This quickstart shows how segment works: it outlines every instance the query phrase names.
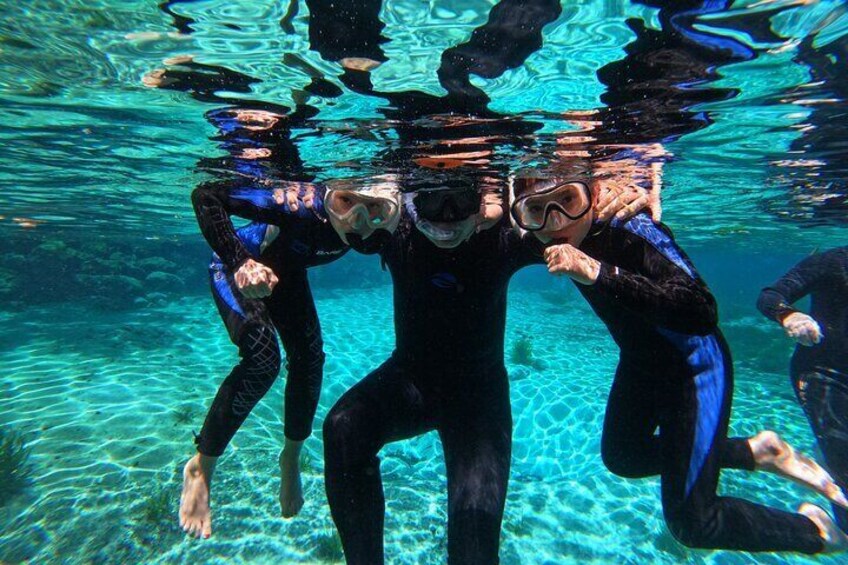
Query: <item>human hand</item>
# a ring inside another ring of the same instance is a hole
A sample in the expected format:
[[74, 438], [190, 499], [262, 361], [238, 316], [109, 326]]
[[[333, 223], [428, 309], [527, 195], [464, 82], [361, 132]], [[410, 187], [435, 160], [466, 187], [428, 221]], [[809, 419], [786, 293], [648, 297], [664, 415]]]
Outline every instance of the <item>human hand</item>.
[[547, 247], [544, 252], [544, 258], [547, 264], [549, 273], [557, 275], [566, 275], [578, 282], [585, 285], [594, 284], [599, 276], [600, 268], [600, 262], [582, 252], [570, 244], [565, 243]]
[[278, 278], [270, 268], [257, 262], [252, 259], [248, 259], [235, 273], [234, 278], [237, 287], [241, 293], [246, 298], [257, 299], [269, 296], [278, 282]]
[[339, 62], [344, 69], [369, 72], [381, 64], [379, 61], [364, 57], [346, 57], [339, 60]]
[[[593, 174], [599, 194], [598, 219], [605, 221], [613, 217], [620, 220], [625, 220], [646, 209], [650, 211], [652, 219], [657, 222], [661, 220], [662, 210], [661, 200], [663, 160], [672, 155], [660, 144], [648, 144], [644, 145], [615, 145], [603, 146], [608, 150], [625, 150], [634, 156], [624, 158], [600, 160], [593, 162]], [[613, 205], [602, 209], [610, 200]]]
[[820, 343], [823, 337], [820, 327], [816, 321], [808, 315], [800, 312], [794, 312], [786, 316], [782, 321], [782, 326], [784, 327], [786, 334], [800, 344], [806, 346], [811, 346]]
[[290, 211], [294, 212], [298, 210], [301, 202], [308, 209], [312, 209], [314, 205], [315, 189], [313, 183], [303, 182], [283, 182], [284, 187], [275, 189], [274, 192], [274, 199], [277, 204], [286, 204]]
[[496, 186], [491, 190], [485, 190], [482, 196], [480, 210], [477, 216], [477, 223], [476, 232], [478, 233], [494, 226], [502, 219], [504, 211], [503, 208], [503, 199], [501, 190]]
[[[611, 219], [626, 220], [646, 209], [650, 211], [653, 221], [660, 221], [662, 213], [661, 200], [662, 176], [662, 162], [655, 162], [647, 166], [632, 159], [625, 159], [616, 161], [596, 163], [593, 181], [598, 194], [597, 217], [600, 221], [607, 221]], [[645, 185], [650, 186], [650, 190], [646, 189]]]

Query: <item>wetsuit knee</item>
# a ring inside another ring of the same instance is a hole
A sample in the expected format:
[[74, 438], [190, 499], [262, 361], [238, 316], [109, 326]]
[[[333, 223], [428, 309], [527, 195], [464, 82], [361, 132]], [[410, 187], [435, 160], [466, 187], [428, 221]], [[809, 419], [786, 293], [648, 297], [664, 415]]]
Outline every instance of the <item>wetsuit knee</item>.
[[362, 412], [358, 407], [349, 403], [340, 401], [330, 411], [325, 418], [323, 426], [323, 437], [325, 457], [325, 464], [328, 468], [335, 467], [349, 468], [366, 464], [374, 458], [379, 450], [376, 440], [366, 427], [369, 420], [367, 416], [363, 417]]
[[314, 352], [309, 350], [308, 352], [299, 352], [286, 357], [286, 368], [289, 376], [303, 374], [314, 374], [317, 372], [322, 372], [325, 362], [326, 357], [323, 351]]
[[719, 525], [712, 512], [705, 511], [697, 512], [687, 512], [683, 511], [673, 512], [664, 509], [664, 517], [669, 530], [674, 538], [681, 544], [691, 548], [711, 549], [725, 547], [726, 543], [721, 543], [719, 539]]
[[655, 473], [655, 471], [646, 471], [645, 466], [642, 462], [643, 458], [635, 456], [634, 452], [639, 448], [632, 445], [626, 445], [619, 441], [613, 441], [603, 438], [601, 448], [601, 454], [602, 460], [606, 468], [612, 473], [618, 476], [626, 478], [642, 478], [650, 474]]

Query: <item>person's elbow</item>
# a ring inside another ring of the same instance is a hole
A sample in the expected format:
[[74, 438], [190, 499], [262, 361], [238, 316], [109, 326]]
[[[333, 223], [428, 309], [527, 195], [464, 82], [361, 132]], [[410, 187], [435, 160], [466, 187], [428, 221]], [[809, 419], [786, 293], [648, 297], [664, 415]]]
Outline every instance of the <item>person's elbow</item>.
[[774, 305], [782, 302], [782, 296], [773, 289], [769, 287], [765, 287], [759, 294], [756, 306], [759, 311], [765, 316], [769, 318], [774, 318]]

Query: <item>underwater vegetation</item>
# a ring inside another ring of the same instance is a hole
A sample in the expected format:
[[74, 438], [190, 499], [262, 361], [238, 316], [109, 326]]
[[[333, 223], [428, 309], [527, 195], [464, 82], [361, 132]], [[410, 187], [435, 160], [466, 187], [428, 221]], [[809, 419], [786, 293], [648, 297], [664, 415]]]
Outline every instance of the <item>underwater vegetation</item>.
[[299, 461], [301, 473], [305, 475], [313, 475], [318, 473], [318, 468], [317, 470], [314, 457], [309, 451], [305, 450], [301, 452]]
[[192, 405], [183, 404], [172, 411], [172, 416], [176, 425], [190, 425], [198, 416], [198, 414]]
[[[154, 551], [149, 557], [153, 558], [161, 547], [177, 543], [183, 536], [182, 531], [176, 527], [178, 491], [173, 481], [169, 482], [162, 478], [158, 478], [153, 481], [157, 486], [151, 488], [145, 484], [142, 491], [147, 492], [133, 508], [134, 516], [132, 525], [127, 525], [132, 531], [131, 537], [143, 551]], [[134, 561], [141, 562], [137, 555]]]
[[20, 494], [31, 485], [33, 468], [29, 460], [31, 449], [27, 446], [22, 434], [13, 430], [0, 429], [0, 507], [4, 506], [12, 499]]
[[333, 529], [332, 533], [323, 533], [318, 535], [315, 539], [316, 545], [315, 544], [314, 554], [316, 558], [323, 562], [339, 562], [343, 561], [344, 557], [340, 538], [337, 532]]
[[536, 367], [538, 363], [534, 356], [533, 349], [533, 339], [528, 333], [522, 333], [519, 337], [513, 344], [510, 360], [513, 364], [529, 366], [530, 367]]
[[174, 498], [173, 493], [167, 488], [161, 486], [154, 489], [142, 499], [141, 503], [137, 506], [138, 520], [147, 525], [156, 526], [165, 523], [169, 524], [175, 512], [172, 506]]

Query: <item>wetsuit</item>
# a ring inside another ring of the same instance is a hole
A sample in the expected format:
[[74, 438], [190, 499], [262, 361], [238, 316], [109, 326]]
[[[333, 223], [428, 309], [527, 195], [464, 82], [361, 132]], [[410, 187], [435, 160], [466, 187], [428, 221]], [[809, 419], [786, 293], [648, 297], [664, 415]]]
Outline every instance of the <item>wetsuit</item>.
[[507, 289], [511, 275], [526, 264], [539, 261], [504, 223], [476, 235], [455, 249], [439, 249], [415, 229], [408, 217], [404, 219], [381, 255], [393, 278], [396, 346], [391, 358], [344, 394], [331, 410], [324, 422], [325, 481], [331, 512], [339, 532], [348, 564], [382, 564], [384, 500], [377, 453], [386, 444], [436, 430], [441, 438], [445, 456], [448, 490], [448, 558], [450, 563], [497, 563], [500, 531], [510, 465], [512, 424], [507, 375], [503, 361]]
[[[241, 361], [226, 378], [219, 389], [197, 439], [198, 449], [204, 455], [219, 456], [254, 406], [270, 388], [280, 369], [281, 357], [276, 338], [278, 333], [286, 353], [287, 377], [285, 396], [285, 437], [300, 442], [310, 435], [321, 388], [324, 358], [320, 326], [306, 274], [306, 268], [332, 262], [348, 250], [326, 219], [321, 198], [316, 197], [313, 212], [301, 205], [296, 213], [290, 212], [287, 206], [277, 203], [271, 189], [202, 186], [194, 190], [192, 198], [202, 232], [215, 252], [210, 267], [213, 296], [231, 339], [239, 348]], [[249, 257], [273, 269], [279, 280], [270, 296], [262, 299], [249, 299], [242, 296], [233, 279], [234, 274]], [[230, 220], [230, 213], [257, 221], [236, 231]], [[296, 221], [293, 216], [315, 216], [315, 221]]]
[[731, 355], [717, 324], [716, 302], [690, 262], [664, 227], [654, 224], [646, 215], [639, 215], [625, 223], [616, 222], [586, 237], [579, 249], [602, 263], [599, 277], [593, 285], [575, 284], [607, 327], [621, 352], [607, 407], [602, 440], [602, 456], [607, 467], [616, 474], [632, 478], [661, 475], [663, 512], [670, 530], [677, 539], [688, 546], [753, 551], [796, 551], [810, 553], [821, 551], [822, 543], [817, 526], [804, 515], [779, 511], [745, 501], [716, 495], [720, 467], [754, 468], [753, 455], [744, 439], [726, 439], [733, 387], [733, 375]]
[[[761, 292], [757, 306], [764, 315], [780, 323], [787, 315], [797, 311], [790, 305], [807, 295], [811, 296], [811, 316], [818, 322], [823, 334], [821, 343], [809, 347], [798, 345], [792, 358], [790, 370], [795, 392], [817, 439], [830, 472], [841, 488], [848, 489], [848, 246], [833, 249], [804, 259], [779, 280]], [[834, 512], [841, 528], [848, 533], [848, 512], [834, 505]]]

